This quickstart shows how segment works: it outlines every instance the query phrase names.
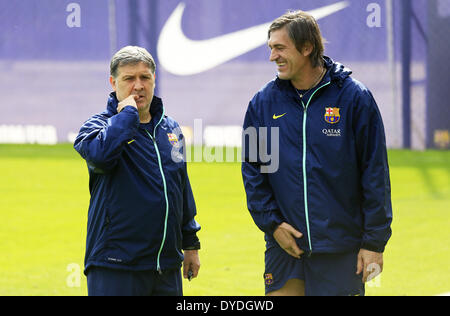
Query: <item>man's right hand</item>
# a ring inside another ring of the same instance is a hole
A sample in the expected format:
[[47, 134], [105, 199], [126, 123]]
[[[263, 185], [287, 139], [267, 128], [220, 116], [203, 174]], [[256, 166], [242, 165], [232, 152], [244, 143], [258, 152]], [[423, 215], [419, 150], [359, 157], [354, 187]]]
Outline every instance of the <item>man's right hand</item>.
[[283, 250], [287, 252], [290, 255], [298, 259], [304, 252], [298, 246], [295, 239], [300, 238], [304, 235], [303, 234], [287, 223], [284, 222], [278, 226], [274, 232], [273, 236]]
[[136, 101], [139, 97], [138, 95], [134, 95], [132, 94], [120, 102], [119, 103], [117, 107], [117, 112], [120, 113], [122, 109], [126, 106], [131, 106], [137, 109], [137, 106]]

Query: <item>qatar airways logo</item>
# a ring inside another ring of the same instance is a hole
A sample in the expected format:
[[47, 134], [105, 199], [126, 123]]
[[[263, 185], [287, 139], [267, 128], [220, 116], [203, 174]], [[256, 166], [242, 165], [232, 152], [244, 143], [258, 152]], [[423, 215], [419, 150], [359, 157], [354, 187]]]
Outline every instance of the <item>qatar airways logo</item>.
[[341, 129], [322, 129], [322, 133], [327, 136], [330, 137], [340, 137], [341, 135]]

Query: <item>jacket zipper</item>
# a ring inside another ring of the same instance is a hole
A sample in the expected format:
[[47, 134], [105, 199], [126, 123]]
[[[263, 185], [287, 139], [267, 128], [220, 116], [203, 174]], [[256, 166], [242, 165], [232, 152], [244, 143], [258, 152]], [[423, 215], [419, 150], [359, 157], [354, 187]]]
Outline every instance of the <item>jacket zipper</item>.
[[162, 178], [164, 190], [164, 194], [166, 205], [163, 236], [161, 243], [158, 253], [157, 258], [157, 270], [159, 274], [162, 274], [160, 263], [160, 258], [165, 242], [167, 231], [168, 214], [169, 210], [168, 195], [166, 181], [165, 176], [163, 171], [162, 162], [160, 154], [156, 140], [156, 130], [162, 120], [164, 116], [164, 107], [163, 112], [161, 118], [155, 126], [153, 136], [146, 130], [145, 130], [151, 140], [153, 141], [158, 160], [159, 167]]
[[303, 173], [304, 193], [305, 216], [309, 247], [310, 251], [310, 256], [312, 252], [311, 234], [310, 231], [309, 219], [309, 215], [307, 193], [307, 185], [306, 162], [306, 129], [307, 109], [313, 97], [317, 91], [326, 86], [332, 82], [327, 82], [315, 90], [310, 97], [306, 105], [305, 105], [301, 97], [300, 100], [304, 110], [303, 117], [303, 148], [302, 169]]

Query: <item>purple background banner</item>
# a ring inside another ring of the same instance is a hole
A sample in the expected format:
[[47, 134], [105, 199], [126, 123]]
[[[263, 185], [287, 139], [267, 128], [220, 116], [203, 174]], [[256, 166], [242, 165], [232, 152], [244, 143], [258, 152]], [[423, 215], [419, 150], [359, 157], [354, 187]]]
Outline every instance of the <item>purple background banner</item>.
[[[157, 94], [163, 98], [168, 113], [185, 126], [194, 126], [194, 119], [201, 119], [204, 127], [212, 125], [241, 125], [249, 100], [264, 84], [276, 76], [276, 66], [268, 61], [269, 51], [265, 43], [210, 69], [190, 75], [175, 74], [163, 61], [165, 56], [158, 56], [161, 32], [180, 2], [185, 4], [181, 22], [181, 29], [186, 38], [196, 43], [204, 42], [270, 22], [290, 9], [312, 10], [339, 3], [345, 3], [346, 7], [317, 20], [327, 41], [325, 54], [345, 64], [354, 71], [354, 77], [366, 84], [372, 91], [379, 105], [386, 125], [388, 146], [400, 147], [402, 134], [400, 79], [400, 9], [397, 1], [393, 1], [392, 30], [389, 26], [387, 1], [339, 0], [184, 0], [82, 0], [74, 1], [52, 0], [32, 0], [14, 1], [0, 0], [0, 91], [3, 99], [0, 105], [0, 142], [7, 142], [14, 130], [11, 126], [53, 126], [58, 142], [70, 141], [86, 118], [105, 109], [107, 96], [111, 89], [109, 85], [109, 61], [113, 52], [126, 45], [145, 46], [157, 60]], [[427, 33], [427, 0], [413, 0], [413, 7], [416, 21], [422, 28], [415, 27], [412, 31], [412, 106], [416, 111], [412, 122], [413, 146], [420, 148], [425, 144], [426, 81], [427, 53], [422, 31]], [[389, 33], [393, 36], [392, 55], [395, 59], [389, 59]], [[181, 62], [188, 52], [175, 51]], [[267, 29], [259, 36], [266, 36]]]

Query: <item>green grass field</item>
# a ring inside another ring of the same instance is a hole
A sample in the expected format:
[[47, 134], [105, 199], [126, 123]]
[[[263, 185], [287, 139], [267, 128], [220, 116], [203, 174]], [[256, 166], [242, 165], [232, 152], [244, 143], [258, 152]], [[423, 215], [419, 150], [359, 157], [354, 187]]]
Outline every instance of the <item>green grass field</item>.
[[[87, 295], [86, 280], [81, 272], [81, 282], [77, 285], [78, 267], [82, 272], [83, 266], [88, 202], [89, 202], [87, 166], [69, 144], [54, 146], [22, 145], [0, 145], [0, 241], [0, 295]], [[366, 287], [366, 295], [434, 295], [450, 291], [450, 151], [429, 151], [423, 152], [391, 150], [389, 154], [394, 218], [393, 225], [393, 235], [386, 249], [384, 257], [385, 265], [381, 277]], [[263, 273], [264, 267], [263, 261], [264, 245], [263, 234], [255, 227], [247, 210], [239, 163], [189, 163], [189, 173], [198, 209], [197, 221], [203, 226], [199, 236], [202, 243], [200, 257], [202, 265], [199, 277], [191, 282], [184, 282], [184, 294], [221, 296], [234, 295], [264, 295]]]

